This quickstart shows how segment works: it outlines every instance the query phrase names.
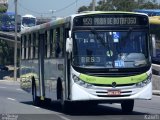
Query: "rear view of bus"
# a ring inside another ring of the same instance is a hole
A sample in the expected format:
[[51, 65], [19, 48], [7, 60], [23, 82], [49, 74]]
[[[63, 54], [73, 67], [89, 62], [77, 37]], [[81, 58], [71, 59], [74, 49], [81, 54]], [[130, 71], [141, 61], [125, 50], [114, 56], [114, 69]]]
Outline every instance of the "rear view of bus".
[[101, 12], [94, 13], [75, 15], [73, 18], [73, 23], [71, 35], [70, 39], [73, 45], [71, 45], [72, 49], [69, 48], [68, 52], [72, 53], [71, 64], [71, 86], [70, 99], [74, 101], [81, 101], [86, 100], [98, 102], [106, 102], [113, 103], [117, 102], [121, 103], [122, 110], [126, 112], [131, 112], [133, 109], [135, 99], [144, 99], [148, 100], [152, 98], [151, 65], [150, 49], [149, 30], [149, 23], [148, 16], [144, 14], [139, 14], [124, 12], [116, 13], [112, 12], [106, 13]]
[[32, 15], [28, 14], [23, 16], [22, 15], [21, 26], [21, 30], [25, 30], [31, 27], [36, 25], [37, 20], [35, 19], [37, 18]]

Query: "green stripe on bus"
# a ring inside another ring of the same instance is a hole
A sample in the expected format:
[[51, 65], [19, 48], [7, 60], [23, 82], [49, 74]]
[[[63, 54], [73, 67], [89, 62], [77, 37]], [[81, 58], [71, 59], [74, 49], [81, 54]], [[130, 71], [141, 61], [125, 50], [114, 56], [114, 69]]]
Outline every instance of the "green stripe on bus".
[[125, 77], [99, 77], [91, 76], [83, 74], [80, 75], [80, 79], [88, 83], [95, 84], [113, 84], [111, 83], [116, 82], [118, 84], [127, 84], [138, 83], [142, 81], [147, 79], [148, 75], [145, 73], [142, 74], [133, 76]]

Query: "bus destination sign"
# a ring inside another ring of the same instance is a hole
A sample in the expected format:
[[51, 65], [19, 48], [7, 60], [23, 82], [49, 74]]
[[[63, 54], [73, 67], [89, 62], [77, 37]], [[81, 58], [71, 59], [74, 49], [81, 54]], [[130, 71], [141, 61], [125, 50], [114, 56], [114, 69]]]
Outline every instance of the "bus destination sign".
[[100, 15], [102, 16], [86, 16], [78, 17], [74, 19], [74, 26], [107, 26], [122, 25], [146, 25], [147, 21], [146, 17], [138, 16], [125, 16], [119, 15], [121, 16], [116, 15], [118, 16], [112, 15], [113, 16], [109, 15], [102, 15], [104, 16]]

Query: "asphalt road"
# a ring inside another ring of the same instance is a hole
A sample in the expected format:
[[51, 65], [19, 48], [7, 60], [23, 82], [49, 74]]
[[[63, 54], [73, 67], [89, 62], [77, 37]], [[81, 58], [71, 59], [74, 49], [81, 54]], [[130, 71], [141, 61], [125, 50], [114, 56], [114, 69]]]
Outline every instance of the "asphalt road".
[[16, 82], [11, 82], [0, 80], [0, 120], [108, 120], [106, 119], [113, 120], [160, 120], [160, 96], [153, 96], [153, 99], [148, 101], [142, 100], [136, 100], [135, 103], [134, 112], [129, 115], [126, 115], [121, 112], [121, 108], [120, 104], [101, 104], [97, 106], [80, 106], [74, 109], [72, 114], [65, 114], [60, 110], [60, 106], [58, 102], [54, 102], [49, 106], [38, 107], [33, 105], [32, 102], [32, 96], [29, 94], [23, 91], [19, 88], [19, 84]]

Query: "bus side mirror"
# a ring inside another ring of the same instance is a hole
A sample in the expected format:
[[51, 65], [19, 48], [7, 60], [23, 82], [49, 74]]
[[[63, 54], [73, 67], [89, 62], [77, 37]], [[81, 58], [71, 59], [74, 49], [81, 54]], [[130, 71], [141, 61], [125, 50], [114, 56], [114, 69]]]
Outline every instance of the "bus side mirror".
[[66, 52], [71, 53], [72, 51], [72, 44], [73, 46], [72, 42], [72, 38], [67, 38], [66, 41]]
[[73, 44], [72, 41], [73, 43], [71, 35], [71, 31], [69, 31], [69, 38], [66, 39], [66, 52], [71, 53], [72, 52], [72, 48]]

